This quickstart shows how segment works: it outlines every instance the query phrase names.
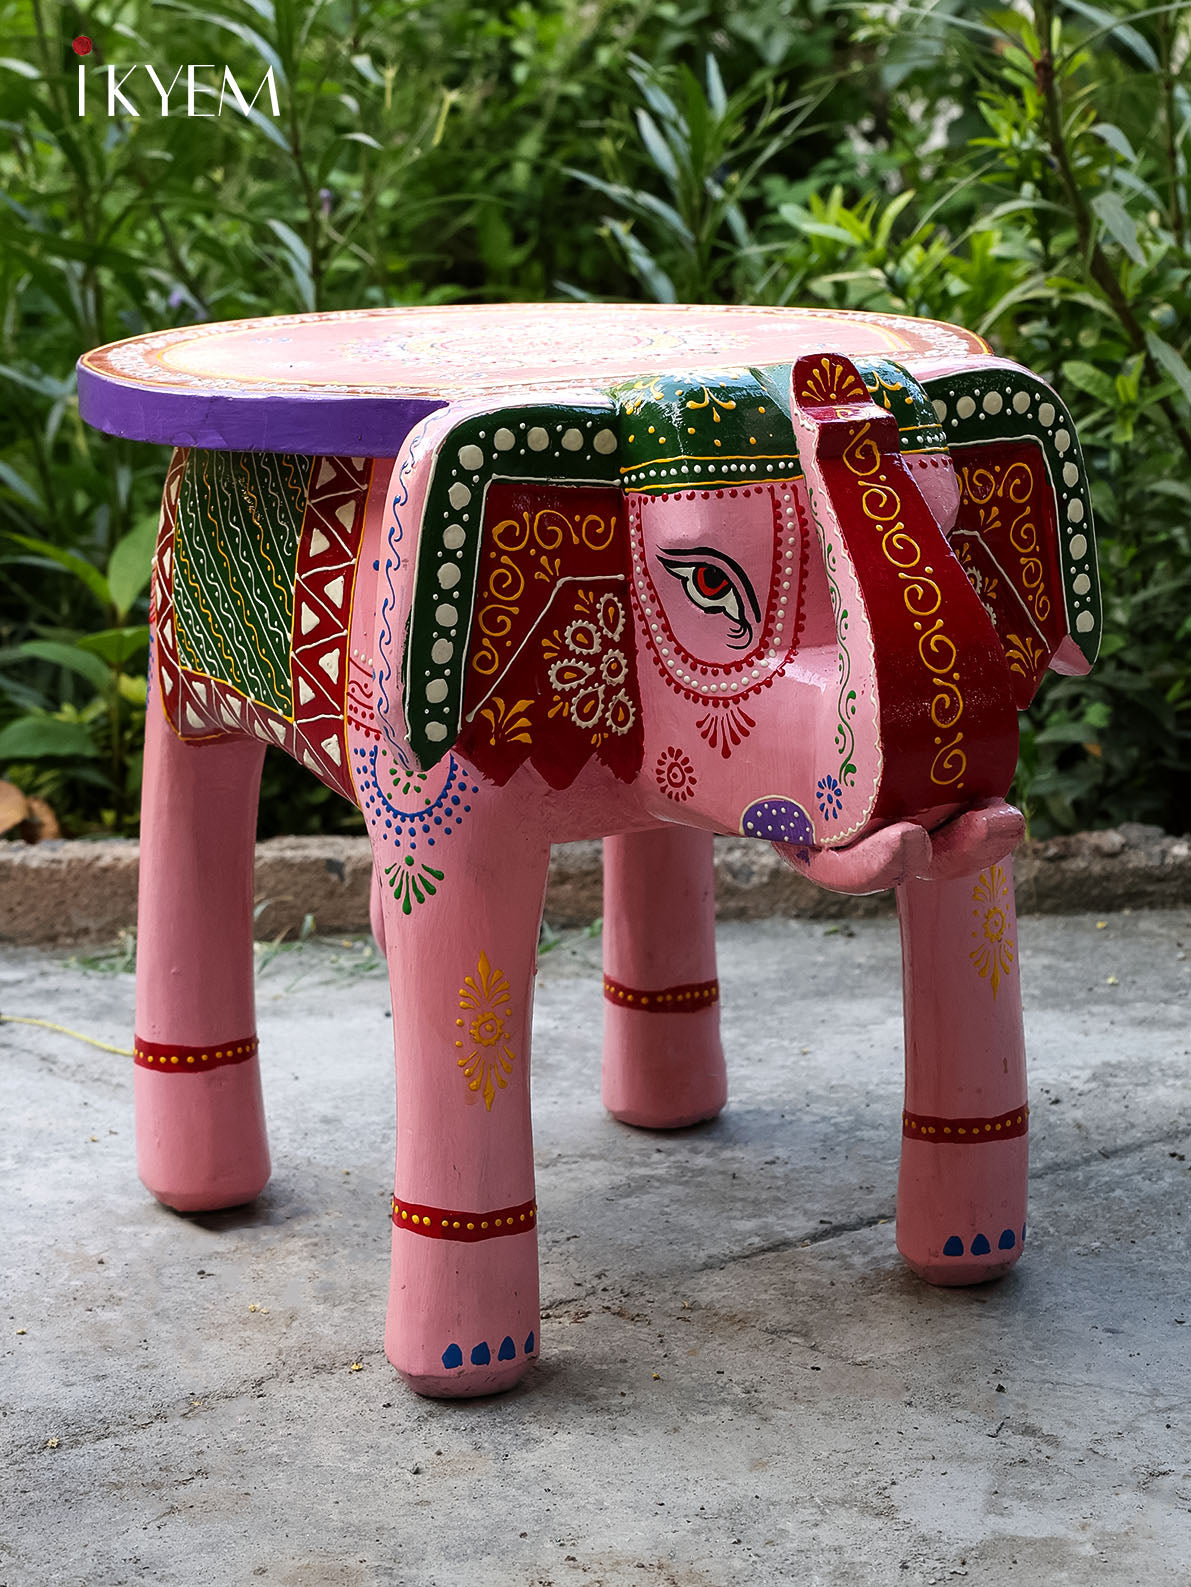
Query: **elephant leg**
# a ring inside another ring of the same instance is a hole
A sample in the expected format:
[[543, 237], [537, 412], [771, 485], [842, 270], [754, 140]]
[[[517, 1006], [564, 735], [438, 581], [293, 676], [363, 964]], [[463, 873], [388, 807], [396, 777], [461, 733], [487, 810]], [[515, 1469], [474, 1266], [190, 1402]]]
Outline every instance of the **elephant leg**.
[[611, 1113], [625, 1123], [652, 1128], [677, 1128], [714, 1117], [726, 1102], [726, 1072], [720, 1036], [715, 951], [713, 836], [681, 826], [611, 837], [604, 841], [604, 917], [603, 934], [605, 1014], [602, 1099]]
[[1017, 1262], [1025, 1235], [1028, 1154], [1026, 1076], [1011, 857], [1007, 857], [976, 874], [950, 881], [905, 880], [897, 889], [903, 953], [906, 1086], [897, 1216], [897, 1245], [911, 1268], [936, 1285], [965, 1285], [999, 1277]]
[[438, 829], [431, 849], [422, 830], [398, 843], [379, 822], [372, 836], [395, 1018], [397, 1135], [391, 1278], [385, 1339], [387, 1356], [413, 1390], [428, 1396], [469, 1397], [512, 1388], [539, 1352], [538, 1276], [529, 1079], [533, 976], [550, 846], [520, 830], [511, 815], [483, 811], [481, 794], [446, 840]]
[[156, 680], [152, 675], [146, 721], [140, 854], [134, 1087], [138, 1168], [143, 1183], [162, 1203], [182, 1211], [211, 1210], [250, 1202], [264, 1187], [270, 1172], [255, 1030], [253, 936], [253, 866], [257, 802], [264, 746], [243, 738], [187, 746], [165, 722]]
[[370, 928], [377, 947], [382, 954], [386, 952], [385, 939], [383, 902], [378, 867], [374, 863], [370, 885]]

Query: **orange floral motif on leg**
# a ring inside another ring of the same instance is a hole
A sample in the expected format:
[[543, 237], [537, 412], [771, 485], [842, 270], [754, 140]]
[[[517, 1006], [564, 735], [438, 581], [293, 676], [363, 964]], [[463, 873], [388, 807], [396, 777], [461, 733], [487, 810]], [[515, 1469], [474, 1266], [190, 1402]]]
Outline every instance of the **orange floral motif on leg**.
[[973, 890], [973, 917], [977, 923], [972, 933], [976, 945], [969, 955], [980, 977], [990, 980], [994, 1000], [997, 995], [1002, 977], [1009, 978], [1015, 958], [1015, 940], [1008, 935], [1010, 920], [1006, 908], [1009, 892], [1008, 880], [1001, 865], [996, 864], [980, 874]]
[[459, 992], [460, 1017], [455, 1021], [462, 1034], [455, 1044], [460, 1053], [457, 1062], [473, 1095], [482, 1097], [486, 1110], [491, 1111], [497, 1092], [506, 1088], [516, 1057], [511, 1041], [511, 1016], [508, 980], [502, 972], [491, 965], [485, 953], [481, 952], [475, 974], [466, 976]]

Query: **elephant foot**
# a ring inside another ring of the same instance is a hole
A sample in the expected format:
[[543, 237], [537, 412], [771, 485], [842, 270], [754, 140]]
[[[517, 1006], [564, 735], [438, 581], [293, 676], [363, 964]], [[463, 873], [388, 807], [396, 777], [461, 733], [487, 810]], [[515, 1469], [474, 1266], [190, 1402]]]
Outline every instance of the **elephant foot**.
[[723, 1109], [727, 1098], [726, 1071], [718, 1024], [718, 983], [712, 982], [700, 987], [674, 988], [667, 992], [635, 993], [636, 999], [686, 998], [685, 1012], [656, 1011], [611, 1000], [627, 990], [606, 980], [606, 1003], [602, 1089], [604, 1105], [620, 1122], [647, 1129], [676, 1129], [713, 1119]]
[[146, 1188], [164, 1205], [181, 1212], [215, 1211], [252, 1202], [269, 1180], [270, 1168], [259, 1067], [255, 1053], [245, 1059], [228, 1044], [194, 1048], [158, 1043], [149, 1045], [138, 1040], [134, 1084], [138, 1173]]
[[418, 1394], [434, 1398], [470, 1398], [500, 1393], [515, 1387], [539, 1353], [539, 1299], [536, 1231], [468, 1242], [414, 1233], [407, 1222], [394, 1225], [390, 1292], [385, 1337], [386, 1355], [404, 1381]]
[[969, 1146], [904, 1140], [897, 1223], [897, 1247], [912, 1270], [926, 1281], [939, 1286], [955, 1287], [989, 1282], [1005, 1275], [1021, 1257], [1025, 1237], [1027, 1141], [1024, 1137]]

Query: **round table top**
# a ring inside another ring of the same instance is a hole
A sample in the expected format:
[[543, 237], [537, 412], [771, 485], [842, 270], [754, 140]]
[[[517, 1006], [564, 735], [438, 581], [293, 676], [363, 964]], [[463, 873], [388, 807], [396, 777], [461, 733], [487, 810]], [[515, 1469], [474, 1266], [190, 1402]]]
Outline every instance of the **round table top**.
[[391, 456], [416, 420], [446, 403], [500, 393], [599, 397], [621, 381], [662, 373], [721, 373], [743, 367], [783, 363], [816, 351], [962, 361], [989, 351], [979, 336], [941, 322], [889, 315], [764, 307], [548, 303], [374, 309], [270, 317], [182, 327], [113, 343], [86, 353], [78, 363], [80, 408], [84, 420], [103, 431], [133, 439], [223, 449]]

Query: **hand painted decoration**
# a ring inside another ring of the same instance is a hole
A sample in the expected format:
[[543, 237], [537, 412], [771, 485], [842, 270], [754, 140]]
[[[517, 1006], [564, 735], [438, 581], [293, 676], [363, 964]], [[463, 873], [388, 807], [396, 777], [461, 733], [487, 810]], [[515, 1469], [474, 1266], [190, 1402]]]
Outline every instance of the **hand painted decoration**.
[[604, 1100], [617, 1119], [658, 1129], [713, 1117], [726, 1100], [714, 955], [710, 835], [730, 831], [768, 841], [817, 883], [851, 892], [896, 887], [905, 949], [906, 1080], [897, 1242], [912, 1268], [932, 1282], [959, 1285], [996, 1277], [1017, 1261], [1025, 1231], [1026, 1097], [1011, 860], [1023, 822], [1003, 801], [1016, 765], [1017, 717], [1047, 669], [1084, 673], [1095, 656], [1100, 614], [1087, 483], [1070, 417], [1053, 391], [967, 333], [931, 322], [808, 311], [547, 305], [321, 314], [172, 331], [100, 349], [80, 362], [80, 401], [87, 420], [117, 434], [173, 443], [152, 586], [154, 642], [145, 765], [135, 1077], [141, 1178], [167, 1206], [208, 1210], [252, 1199], [268, 1178], [252, 988], [252, 852], [263, 747], [277, 744], [364, 811], [375, 854], [374, 926], [387, 954], [397, 1009], [397, 1155], [387, 1353], [409, 1384], [426, 1395], [479, 1395], [513, 1385], [538, 1351], [536, 1228], [528, 1091], [532, 968], [550, 843], [606, 834]]

